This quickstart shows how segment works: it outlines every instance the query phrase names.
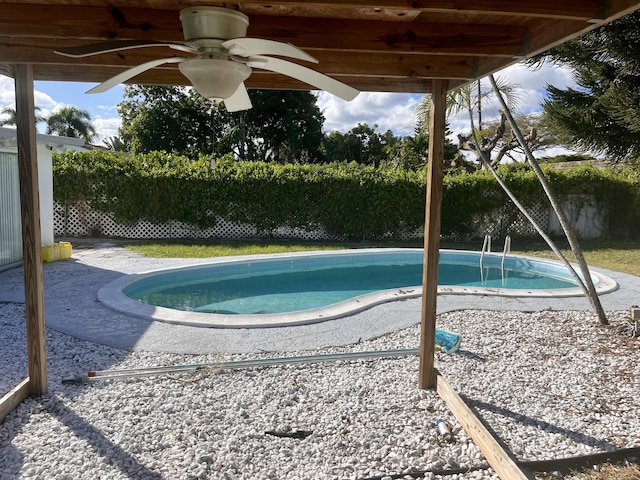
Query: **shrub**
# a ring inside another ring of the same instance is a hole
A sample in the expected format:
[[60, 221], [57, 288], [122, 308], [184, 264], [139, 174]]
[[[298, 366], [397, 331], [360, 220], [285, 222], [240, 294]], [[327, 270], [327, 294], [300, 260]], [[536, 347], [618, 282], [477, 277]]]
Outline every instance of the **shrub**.
[[[382, 166], [378, 168], [354, 163], [314, 164], [282, 164], [259, 162], [238, 162], [227, 156], [219, 158], [202, 156], [195, 159], [159, 152], [129, 156], [117, 153], [90, 151], [54, 154], [54, 199], [61, 204], [85, 202], [93, 209], [112, 215], [117, 222], [133, 223], [141, 219], [160, 224], [174, 219], [204, 228], [212, 226], [220, 219], [254, 225], [260, 232], [269, 234], [279, 227], [284, 226], [310, 231], [324, 228], [329, 234], [355, 240], [378, 238], [398, 239], [424, 225], [425, 211], [426, 170], [414, 171]], [[442, 236], [466, 238], [473, 234], [478, 217], [490, 218], [499, 208], [502, 219], [511, 222], [520, 215], [488, 171], [448, 174], [443, 178]], [[618, 235], [639, 223], [639, 175], [634, 171], [619, 173], [585, 167], [569, 171], [545, 170], [556, 194], [592, 194], [609, 212], [610, 230]], [[522, 202], [529, 205], [536, 205], [547, 200], [534, 173], [521, 165], [499, 167], [500, 176]]]

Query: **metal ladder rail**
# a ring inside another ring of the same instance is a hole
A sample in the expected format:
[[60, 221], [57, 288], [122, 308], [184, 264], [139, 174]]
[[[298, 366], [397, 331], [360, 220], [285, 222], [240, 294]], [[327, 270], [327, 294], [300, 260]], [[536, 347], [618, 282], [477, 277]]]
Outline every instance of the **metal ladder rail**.
[[485, 252], [490, 253], [491, 253], [491, 236], [489, 235], [485, 235], [481, 252], [479, 266], [480, 268], [481, 282], [484, 282], [484, 273], [483, 266], [484, 256]]
[[504, 270], [504, 266], [506, 255], [510, 254], [511, 246], [511, 238], [508, 234], [505, 238], [504, 246], [503, 251], [501, 263], [501, 270], [502, 284], [504, 287], [505, 279]]

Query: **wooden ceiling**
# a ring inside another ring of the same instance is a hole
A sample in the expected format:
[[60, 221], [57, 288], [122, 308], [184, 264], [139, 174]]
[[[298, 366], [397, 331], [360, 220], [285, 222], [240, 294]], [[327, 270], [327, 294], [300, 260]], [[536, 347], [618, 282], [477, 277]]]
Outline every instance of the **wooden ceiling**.
[[[313, 67], [363, 91], [430, 92], [433, 79], [447, 79], [451, 88], [496, 71], [640, 7], [640, 1], [621, 0], [379, 0], [372, 2], [357, 0], [274, 1], [267, 3], [242, 3], [207, 1], [145, 0], [29, 0], [20, 2], [0, 2], [0, 64], [33, 63], [35, 80], [58, 80], [100, 82], [132, 66], [154, 59], [176, 55], [175, 51], [165, 48], [145, 48], [78, 59], [67, 58], [53, 53], [58, 48], [115, 39], [137, 39], [183, 42], [179, 13], [180, 9], [190, 6], [212, 5], [236, 9], [248, 15], [250, 22], [247, 36], [265, 38], [293, 43], [319, 59], [319, 65]], [[246, 85], [250, 88], [304, 89], [309, 87], [284, 76], [255, 69]], [[131, 81], [137, 83], [186, 85], [187, 81], [173, 64], [145, 72]]]

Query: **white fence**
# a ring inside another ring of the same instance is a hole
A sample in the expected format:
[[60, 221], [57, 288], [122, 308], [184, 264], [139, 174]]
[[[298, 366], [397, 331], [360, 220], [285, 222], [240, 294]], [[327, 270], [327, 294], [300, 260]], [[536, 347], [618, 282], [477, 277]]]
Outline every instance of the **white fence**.
[[[79, 203], [72, 206], [54, 205], [54, 226], [56, 235], [73, 237], [94, 236], [135, 239], [204, 238], [235, 239], [258, 238], [296, 239], [305, 240], [345, 240], [340, 237], [330, 235], [322, 230], [310, 232], [305, 230], [282, 227], [263, 235], [252, 225], [233, 223], [220, 219], [214, 227], [204, 229], [178, 221], [173, 221], [162, 224], [154, 224], [147, 221], [139, 221], [133, 224], [116, 223], [111, 216], [93, 210], [83, 203]], [[513, 215], [513, 209], [502, 208], [487, 215], [475, 215], [472, 220], [474, 230], [469, 236], [481, 238], [488, 234], [495, 238], [503, 238], [507, 235], [523, 237], [536, 237], [537, 233], [533, 226], [520, 214]], [[598, 238], [606, 234], [603, 209], [599, 209], [592, 197], [573, 196], [566, 199], [565, 210], [572, 228], [580, 239]], [[538, 206], [530, 207], [530, 213], [539, 225], [548, 233], [561, 235], [561, 231], [555, 214], [549, 207], [540, 202]], [[411, 234], [402, 236], [401, 240], [414, 240], [422, 237], [423, 231], [419, 229]]]
[[323, 231], [308, 232], [303, 230], [284, 227], [277, 229], [269, 235], [262, 235], [253, 225], [232, 223], [220, 218], [214, 227], [204, 229], [183, 222], [173, 221], [162, 224], [155, 224], [142, 220], [132, 224], [116, 223], [110, 215], [93, 210], [84, 203], [79, 203], [72, 206], [63, 206], [57, 203], [54, 206], [54, 226], [56, 235], [75, 237], [90, 236], [101, 236], [132, 239], [209, 238], [235, 239], [268, 237], [272, 238], [314, 240], [341, 240], [341, 238], [330, 235]]

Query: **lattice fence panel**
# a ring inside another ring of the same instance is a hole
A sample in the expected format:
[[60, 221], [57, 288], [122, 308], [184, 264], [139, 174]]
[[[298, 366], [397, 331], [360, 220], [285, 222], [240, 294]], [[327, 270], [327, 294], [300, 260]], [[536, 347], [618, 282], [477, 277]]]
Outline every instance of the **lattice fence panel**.
[[78, 203], [71, 206], [67, 206], [54, 202], [54, 232], [56, 235], [75, 236], [91, 236], [100, 233], [100, 225], [102, 222], [102, 214], [91, 209], [85, 203]]
[[[487, 235], [500, 239], [509, 236], [526, 238], [529, 237], [536, 237], [538, 234], [535, 228], [523, 214], [519, 211], [515, 205], [509, 203], [487, 214], [480, 214], [472, 216], [472, 222], [474, 229], [471, 237], [481, 238]], [[527, 209], [529, 214], [544, 231], [548, 231], [550, 208], [549, 204], [536, 199], [529, 199], [529, 201], [522, 202]]]
[[[322, 229], [311, 231], [283, 226], [269, 233], [260, 232], [252, 225], [232, 223], [220, 218], [213, 227], [204, 229], [183, 222], [173, 221], [162, 224], [156, 224], [146, 221], [139, 221], [132, 224], [117, 223], [111, 215], [99, 213], [82, 203], [66, 207], [57, 203], [54, 206], [54, 226], [56, 235], [69, 236], [102, 236], [118, 238], [141, 239], [192, 238], [215, 238], [228, 239], [261, 238], [292, 239], [315, 241], [342, 241], [346, 238], [329, 234]], [[517, 237], [532, 237], [538, 235], [534, 228], [515, 206], [507, 205], [488, 214], [474, 215], [471, 220], [474, 229], [468, 238], [481, 238], [487, 235], [499, 240], [507, 235]], [[548, 205], [539, 201], [527, 204], [530, 213], [543, 229], [548, 230], [550, 210]], [[419, 228], [414, 231], [403, 232], [399, 237], [403, 241], [422, 239], [423, 229]]]
[[343, 240], [341, 237], [329, 234], [322, 229], [311, 231], [288, 227], [281, 227], [270, 233], [261, 233], [253, 225], [233, 223], [219, 218], [215, 226], [205, 229], [179, 221], [173, 221], [162, 224], [156, 224], [146, 221], [139, 221], [132, 224], [117, 223], [111, 215], [94, 211], [84, 203], [80, 203], [73, 206], [66, 207], [55, 202], [54, 209], [54, 227], [56, 235], [69, 236], [102, 236], [118, 238], [141, 239], [192, 238], [222, 238], [226, 239], [265, 238], [338, 241]]

